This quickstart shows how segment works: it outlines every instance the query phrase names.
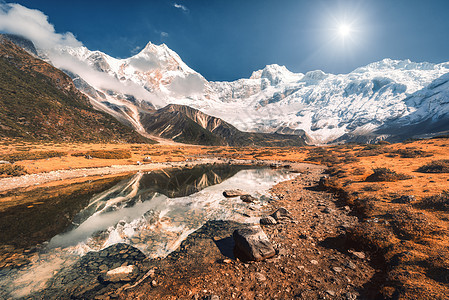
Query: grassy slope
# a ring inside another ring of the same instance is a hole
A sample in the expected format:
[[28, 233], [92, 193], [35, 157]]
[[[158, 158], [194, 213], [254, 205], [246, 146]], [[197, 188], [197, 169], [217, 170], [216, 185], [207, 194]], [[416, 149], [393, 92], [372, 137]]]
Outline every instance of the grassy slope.
[[[449, 173], [424, 173], [420, 172], [422, 166], [449, 157], [449, 141], [445, 138], [387, 145], [369, 145], [365, 146], [351, 145], [314, 149], [308, 154], [309, 159], [329, 165], [330, 178], [324, 181], [322, 186], [339, 194], [345, 204], [350, 205], [359, 217], [361, 222], [359, 226], [350, 230], [348, 236], [349, 241], [372, 253], [380, 272], [376, 284], [380, 292], [380, 297], [387, 299], [445, 299], [449, 293], [449, 212], [444, 192], [449, 188]], [[370, 181], [377, 168], [386, 168], [397, 179], [388, 177], [388, 181], [380, 180]], [[433, 208], [429, 203], [435, 203], [431, 196], [441, 199]]]
[[143, 142], [148, 141], [130, 128], [121, 124], [110, 116], [104, 113], [94, 110], [86, 97], [76, 90], [70, 78], [62, 72], [41, 60], [34, 58], [25, 51], [0, 37], [0, 137], [8, 137], [21, 138], [33, 140], [104, 142], [102, 141]]

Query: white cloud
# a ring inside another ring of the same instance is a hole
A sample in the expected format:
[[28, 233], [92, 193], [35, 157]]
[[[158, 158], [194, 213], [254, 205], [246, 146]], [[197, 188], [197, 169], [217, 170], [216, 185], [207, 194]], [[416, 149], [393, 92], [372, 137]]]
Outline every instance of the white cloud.
[[[41, 11], [27, 8], [19, 4], [9, 3], [3, 3], [0, 1], [0, 32], [3, 32], [22, 36], [32, 41], [38, 49], [44, 50], [47, 56], [55, 67], [66, 70], [78, 75], [95, 88], [106, 90], [112, 90], [120, 93], [133, 95], [138, 99], [148, 101], [157, 106], [161, 107], [166, 104], [158, 96], [151, 93], [141, 86], [132, 82], [123, 82], [112, 76], [106, 73], [97, 71], [85, 62], [70, 54], [63, 50], [64, 46], [75, 47], [73, 48], [84, 46], [81, 42], [77, 40], [73, 34], [69, 32], [61, 34], [56, 32], [54, 26], [48, 22], [48, 17]], [[145, 62], [136, 61], [135, 65], [145, 67]], [[136, 47], [132, 51], [139, 51], [141, 47]]]
[[45, 49], [49, 49], [58, 46], [74, 46], [72, 47], [82, 46], [81, 42], [77, 40], [73, 34], [69, 32], [61, 34], [55, 32], [54, 26], [48, 22], [48, 18], [45, 14], [38, 10], [27, 8], [19, 4], [13, 3], [0, 3], [0, 30], [7, 33], [20, 35], [32, 41], [38, 48]]
[[116, 78], [106, 73], [95, 70], [88, 64], [69, 54], [59, 51], [48, 51], [47, 53], [54, 66], [60, 69], [64, 69], [76, 74], [95, 88], [105, 90], [110, 90], [126, 94], [134, 95], [137, 99], [147, 100], [153, 104], [161, 107], [165, 105], [163, 101], [148, 91], [143, 87], [135, 83], [129, 81], [125, 82], [121, 82]]
[[174, 7], [182, 10], [183, 12], [188, 13], [189, 11], [189, 9], [185, 6], [181, 4], [175, 3], [173, 5]]
[[162, 32], [160, 33], [161, 37], [167, 37], [170, 35], [166, 32]]

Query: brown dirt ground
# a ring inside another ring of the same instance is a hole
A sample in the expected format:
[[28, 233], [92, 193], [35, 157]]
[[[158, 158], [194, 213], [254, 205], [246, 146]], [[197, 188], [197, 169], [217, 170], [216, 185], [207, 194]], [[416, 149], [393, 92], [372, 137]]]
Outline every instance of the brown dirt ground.
[[[310, 166], [301, 168], [301, 174], [293, 180], [277, 184], [271, 192], [280, 199], [272, 203], [265, 213], [271, 213], [278, 207], [288, 208], [293, 220], [288, 219], [277, 225], [262, 226], [278, 252], [277, 257], [260, 262], [243, 262], [235, 259], [230, 251], [223, 250], [220, 241], [227, 241], [232, 244], [232, 230], [223, 232], [213, 230], [184, 243], [179, 251], [173, 255], [156, 263], [154, 267], [155, 274], [136, 287], [125, 291], [118, 296], [122, 299], [201, 299], [205, 297], [215, 295], [222, 299], [355, 299], [361, 297], [365, 299], [374, 299], [376, 292], [372, 287], [377, 279], [377, 270], [371, 266], [371, 257], [364, 253], [357, 253], [361, 258], [353, 254], [351, 250], [358, 251], [355, 244], [349, 246], [345, 238], [346, 229], [357, 224], [357, 218], [349, 214], [349, 207], [341, 207], [336, 199], [331, 194], [317, 189], [317, 183], [323, 170], [320, 166]], [[232, 245], [228, 245], [228, 250], [232, 249]]]
[[[245, 264], [231, 259], [230, 263], [222, 263], [222, 254], [217, 247], [209, 247], [214, 254], [203, 256], [209, 262], [198, 269], [186, 268], [181, 264], [187, 260], [172, 261], [176, 267], [158, 269], [155, 273], [155, 279], [149, 279], [134, 289], [122, 293], [121, 297], [152, 295], [192, 298], [196, 295], [201, 296], [215, 294], [224, 300], [230, 297], [245, 298], [259, 295], [266, 298], [291, 298], [297, 296], [305, 299], [351, 297], [360, 293], [362, 300], [378, 292], [381, 299], [446, 299], [449, 292], [449, 247], [448, 228], [449, 216], [447, 211], [424, 208], [414, 205], [426, 197], [436, 195], [449, 188], [449, 173], [419, 173], [418, 168], [432, 161], [449, 158], [449, 140], [443, 138], [395, 144], [369, 145], [349, 145], [322, 147], [276, 148], [245, 148], [166, 145], [70, 144], [36, 144], [3, 140], [0, 155], [17, 151], [55, 150], [69, 152], [66, 156], [35, 161], [23, 161], [15, 163], [25, 167], [30, 174], [52, 170], [134, 164], [148, 155], [156, 162], [171, 161], [182, 161], [205, 157], [222, 157], [239, 159], [278, 160], [297, 162], [309, 162], [328, 165], [330, 178], [322, 182], [321, 187], [335, 194], [335, 199], [325, 192], [312, 189], [320, 175], [314, 171], [291, 182], [279, 184], [272, 191], [285, 197], [273, 203], [274, 207], [283, 206], [291, 211], [295, 222], [288, 222], [264, 229], [280, 252], [276, 258], [265, 262]], [[132, 151], [132, 159], [117, 160], [87, 159], [83, 157], [71, 157], [71, 153], [90, 150], [108, 150], [127, 149]], [[373, 169], [383, 167], [411, 176], [411, 179], [389, 182], [364, 182]], [[420, 150], [433, 156], [401, 157], [399, 150], [410, 152]], [[413, 195], [416, 200], [411, 203], [397, 203], [397, 199], [404, 195]], [[363, 261], [347, 251], [362, 249], [367, 258]], [[345, 260], [352, 260], [356, 265], [355, 269], [345, 267]], [[358, 221], [348, 215], [345, 206], [349, 206], [352, 214], [358, 216]], [[185, 250], [185, 256], [196, 261], [191, 251]], [[342, 267], [342, 272], [336, 272], [333, 267]], [[152, 280], [156, 282], [155, 287], [150, 286]], [[312, 264], [310, 260], [316, 260], [319, 264]], [[212, 236], [206, 243], [214, 241]], [[201, 245], [193, 250], [200, 251]]]

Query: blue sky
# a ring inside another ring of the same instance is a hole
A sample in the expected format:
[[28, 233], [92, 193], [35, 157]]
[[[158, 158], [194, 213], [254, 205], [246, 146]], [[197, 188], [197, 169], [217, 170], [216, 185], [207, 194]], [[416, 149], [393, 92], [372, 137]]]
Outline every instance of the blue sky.
[[[208, 0], [201, 1], [189, 0], [165, 1], [161, 0], [143, 1], [136, 0], [120, 1], [84, 1], [20, 0], [15, 2], [27, 7], [39, 10], [46, 14], [58, 33], [71, 32], [89, 49], [102, 51], [112, 56], [124, 58], [133, 55], [149, 41], [157, 44], [164, 43], [179, 54], [190, 67], [199, 72], [209, 80], [232, 80], [250, 76], [252, 72], [269, 64], [285, 65], [291, 71], [303, 73], [318, 69], [332, 73], [347, 73], [358, 67], [384, 58], [403, 59], [409, 58], [414, 61], [442, 62], [449, 61], [449, 17], [449, 1], [443, 0], [416, 1], [412, 0], [341, 1], [299, 0], [258, 1], [248, 0]], [[345, 38], [340, 35], [338, 29], [343, 23], [351, 27], [350, 32]]]

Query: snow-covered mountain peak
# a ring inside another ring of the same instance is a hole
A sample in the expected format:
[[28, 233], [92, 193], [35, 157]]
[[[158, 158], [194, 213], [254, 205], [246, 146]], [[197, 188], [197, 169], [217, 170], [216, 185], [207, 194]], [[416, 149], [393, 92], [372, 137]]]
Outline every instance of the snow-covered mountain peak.
[[[140, 71], [150, 71], [156, 68], [160, 68], [169, 71], [180, 71], [188, 73], [197, 73], [186, 65], [182, 60], [177, 53], [170, 49], [166, 44], [156, 45], [150, 42], [138, 53], [126, 60], [133, 64], [137, 64]], [[146, 69], [141, 66], [142, 65], [146, 66]]]
[[359, 73], [381, 71], [389, 71], [396, 70], [400, 71], [413, 70], [422, 70], [420, 71], [429, 70], [436, 70], [442, 67], [446, 67], [440, 64], [436, 64], [427, 62], [421, 62], [419, 63], [410, 61], [409, 59], [403, 60], [395, 60], [388, 58], [382, 60], [377, 62], [371, 63], [363, 67], [358, 68], [351, 73]]
[[266, 78], [270, 83], [270, 85], [279, 85], [277, 84], [292, 82], [300, 80], [304, 75], [300, 73], [298, 74], [292, 72], [288, 70], [285, 66], [281, 66], [276, 64], [268, 65], [263, 69], [253, 72], [250, 79], [261, 79]]
[[304, 81], [308, 83], [316, 83], [328, 77], [330, 75], [320, 70], [314, 70], [316, 71], [311, 71], [307, 72], [301, 80], [302, 81]]
[[[426, 62], [418, 63], [407, 60], [384, 59], [359, 68], [348, 74], [329, 74], [319, 70], [311, 71], [304, 74], [291, 72], [284, 66], [272, 64], [252, 73], [251, 77], [230, 82], [210, 82], [186, 65], [178, 55], [164, 44], [156, 45], [150, 42], [140, 53], [125, 59], [117, 59], [98, 51], [91, 51], [84, 47], [78, 47], [52, 50], [48, 56], [54, 65], [72, 72], [80, 89], [88, 95], [96, 107], [132, 124], [137, 130], [143, 130], [140, 120], [140, 113], [150, 108], [161, 107], [171, 103], [187, 105], [198, 109], [207, 114], [218, 117], [244, 131], [281, 132], [293, 132], [304, 129], [310, 137], [321, 143], [358, 135], [372, 136], [382, 126], [392, 126], [424, 122], [430, 117], [438, 120], [449, 114], [449, 94], [445, 92], [448, 84], [449, 63], [434, 64]], [[51, 52], [61, 54], [52, 56]]]

